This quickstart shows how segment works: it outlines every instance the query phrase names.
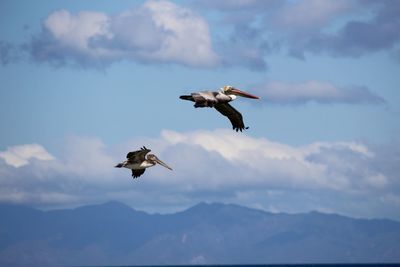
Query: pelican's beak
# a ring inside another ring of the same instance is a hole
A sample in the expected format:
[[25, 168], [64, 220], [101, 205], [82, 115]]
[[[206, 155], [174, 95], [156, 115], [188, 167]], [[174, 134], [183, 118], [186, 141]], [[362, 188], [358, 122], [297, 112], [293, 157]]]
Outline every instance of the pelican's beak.
[[157, 163], [166, 168], [170, 170], [172, 170], [172, 168], [171, 168], [165, 163], [156, 157], [154, 158], [156, 159], [154, 159]]
[[256, 96], [240, 90], [236, 88], [232, 88], [231, 91], [233, 93], [236, 95], [248, 98], [255, 99], [260, 99], [260, 98]]

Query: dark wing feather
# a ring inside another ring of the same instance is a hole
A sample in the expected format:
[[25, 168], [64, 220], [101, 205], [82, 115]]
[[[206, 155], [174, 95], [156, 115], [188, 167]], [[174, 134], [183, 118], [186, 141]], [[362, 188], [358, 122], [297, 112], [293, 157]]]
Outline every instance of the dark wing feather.
[[219, 103], [214, 106], [214, 108], [229, 119], [232, 125], [233, 129], [237, 131], [241, 131], [244, 129], [248, 129], [248, 127], [245, 127], [241, 113], [231, 106], [230, 104], [226, 103]]
[[127, 158], [129, 162], [141, 162], [145, 160], [145, 158], [146, 154], [150, 152], [151, 150], [146, 148], [144, 145], [141, 149], [141, 150], [130, 152], [127, 154]]
[[143, 169], [132, 169], [132, 175], [133, 179], [137, 178], [142, 175], [145, 171], [144, 167]]

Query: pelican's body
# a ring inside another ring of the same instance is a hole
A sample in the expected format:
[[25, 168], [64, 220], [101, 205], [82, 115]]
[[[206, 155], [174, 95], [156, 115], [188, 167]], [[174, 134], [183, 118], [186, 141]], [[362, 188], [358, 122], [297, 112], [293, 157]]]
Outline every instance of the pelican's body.
[[168, 169], [172, 170], [170, 167], [159, 159], [153, 154], [147, 154], [152, 150], [145, 148], [147, 147], [142, 147], [141, 149], [137, 151], [129, 152], [126, 157], [127, 157], [127, 160], [123, 162], [116, 165], [115, 167], [120, 168], [124, 167], [132, 170], [132, 178], [136, 178], [142, 175], [145, 171], [145, 169], [153, 166], [157, 164], [157, 163], [164, 167], [168, 168]]
[[128, 161], [125, 162], [127, 163], [122, 166], [122, 167], [130, 169], [143, 169], [154, 166], [156, 164], [147, 160], [146, 160], [140, 163], [131, 163]]
[[232, 124], [233, 129], [237, 131], [249, 128], [244, 126], [243, 118], [240, 112], [233, 108], [229, 103], [234, 100], [239, 96], [255, 99], [259, 99], [259, 97], [249, 94], [231, 86], [225, 86], [218, 91], [204, 91], [192, 93], [189, 95], [184, 95], [180, 96], [181, 99], [195, 102], [194, 106], [195, 108], [208, 107], [212, 108], [213, 107], [223, 115], [229, 118]]

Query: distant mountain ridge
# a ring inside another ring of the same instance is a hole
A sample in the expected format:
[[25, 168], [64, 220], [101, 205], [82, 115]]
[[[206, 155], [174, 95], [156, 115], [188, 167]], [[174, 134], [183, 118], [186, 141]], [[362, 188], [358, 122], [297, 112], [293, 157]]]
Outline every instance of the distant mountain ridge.
[[298, 263], [400, 263], [400, 222], [383, 219], [356, 219], [338, 215], [313, 212], [302, 214], [275, 214], [231, 204], [208, 203], [200, 203], [184, 211], [166, 215], [152, 214], [135, 210], [121, 203], [113, 201], [98, 205], [85, 206], [74, 209], [43, 211], [23, 206], [0, 204], [0, 265], [5, 266], [114, 265], [215, 264]]

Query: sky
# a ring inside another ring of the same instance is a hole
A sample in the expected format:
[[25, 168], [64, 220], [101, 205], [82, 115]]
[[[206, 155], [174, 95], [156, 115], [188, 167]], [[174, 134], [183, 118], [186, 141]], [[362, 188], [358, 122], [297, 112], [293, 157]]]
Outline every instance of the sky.
[[[400, 1], [338, 0], [268, 0], [225, 0], [155, 1], [102, 0], [68, 1], [53, 0], [27, 1], [2, 0], [0, 8], [0, 202], [24, 204], [44, 209], [70, 207], [116, 200], [140, 210], [163, 213], [178, 211], [200, 202], [233, 203], [267, 211], [292, 213], [314, 211], [343, 214], [351, 217], [400, 219], [400, 125], [398, 121], [400, 113]], [[239, 98], [232, 103], [243, 115], [248, 130], [238, 133], [232, 130], [229, 121], [212, 109], [195, 109], [190, 102], [180, 100], [179, 95], [204, 90], [217, 90], [225, 85], [231, 85], [261, 97], [257, 100]], [[144, 145], [173, 168], [173, 172], [159, 166], [151, 167], [138, 179], [132, 181], [130, 170], [112, 167], [125, 159], [127, 153]]]

